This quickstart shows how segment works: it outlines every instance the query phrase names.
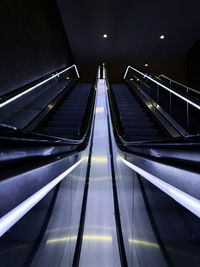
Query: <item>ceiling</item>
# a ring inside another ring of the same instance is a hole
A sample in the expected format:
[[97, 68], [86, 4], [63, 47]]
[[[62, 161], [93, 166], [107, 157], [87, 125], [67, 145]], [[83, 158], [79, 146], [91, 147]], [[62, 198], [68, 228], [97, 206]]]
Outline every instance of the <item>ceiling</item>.
[[[200, 37], [200, 17], [199, 13], [200, 5], [200, 0], [172, 0], [174, 1], [142, 0], [138, 1], [132, 0], [103, 0], [99, 1], [91, 0], [81, 0], [77, 1], [71, 0], [57, 0], [65, 28], [74, 57], [75, 62], [80, 69], [83, 80], [92, 80], [94, 77], [98, 63], [106, 62], [110, 76], [113, 81], [120, 81], [126, 66], [130, 64], [139, 68], [155, 74], [165, 73], [181, 81], [187, 81], [187, 51]], [[159, 37], [162, 33], [167, 37], [163, 41]], [[105, 33], [109, 35], [106, 40], [101, 36]], [[143, 66], [146, 62], [150, 65], [147, 67]]]

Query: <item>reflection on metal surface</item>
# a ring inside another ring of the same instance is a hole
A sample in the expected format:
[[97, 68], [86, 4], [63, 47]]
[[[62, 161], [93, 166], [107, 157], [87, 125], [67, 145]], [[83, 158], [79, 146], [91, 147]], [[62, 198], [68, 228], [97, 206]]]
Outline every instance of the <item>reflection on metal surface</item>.
[[[132, 239], [128, 239], [129, 243], [133, 243], [133, 244], [145, 246], [155, 248], [160, 249], [160, 246], [156, 243], [143, 240]], [[176, 254], [181, 256], [185, 256], [193, 258], [195, 258], [194, 256], [188, 253], [174, 249], [175, 248], [169, 248], [168, 246], [167, 250], [172, 252]]]
[[18, 250], [28, 249], [26, 248], [28, 248], [28, 244], [24, 244], [24, 245], [17, 246], [9, 249], [5, 249], [0, 251], [0, 255], [7, 253], [14, 253]]
[[80, 158], [83, 159], [81, 160], [88, 161], [88, 156], [84, 156]]
[[62, 243], [63, 242], [76, 241], [77, 240], [77, 236], [69, 236], [65, 237], [57, 238], [47, 240], [46, 243], [47, 244]]
[[94, 235], [84, 235], [83, 238], [83, 240], [87, 240], [100, 241], [107, 241], [105, 242], [109, 241], [112, 241], [112, 236], [108, 236]]
[[91, 163], [89, 179], [89, 185], [86, 211], [82, 246], [79, 264], [79, 266], [120, 266], [120, 260], [118, 246], [114, 212], [114, 208], [112, 186], [112, 181], [110, 161], [109, 136], [108, 135], [108, 112], [106, 102], [106, 81], [99, 79], [97, 85], [96, 114], [94, 122], [94, 128], [93, 133]]
[[119, 155], [120, 158], [122, 162], [123, 162], [129, 167], [146, 179], [157, 187], [175, 200], [180, 204], [186, 208], [197, 216], [200, 217], [200, 200], [197, 199], [184, 192], [173, 186], [163, 181], [159, 178], [151, 174], [135, 165], [131, 163], [124, 159]]
[[50, 108], [51, 110], [54, 105], [53, 104], [49, 104], [48, 106], [49, 110]]
[[[96, 235], [83, 235], [83, 240], [101, 241], [106, 242], [112, 242], [112, 236], [108, 236]], [[57, 238], [53, 239], [47, 240], [46, 244], [51, 244], [55, 243], [64, 242], [75, 241], [77, 238], [77, 236], [68, 236], [66, 237]]]
[[99, 162], [101, 162], [106, 163], [107, 161], [107, 157], [92, 157], [92, 159], [91, 160], [98, 163]]
[[96, 181], [94, 182], [107, 181], [111, 178], [108, 176], [101, 176], [100, 178], [96, 178], [95, 176], [95, 178], [91, 178], [90, 181], [92, 182]]
[[116, 157], [117, 162], [118, 161], [120, 161], [120, 158], [118, 154]]
[[154, 106], [150, 103], [147, 105], [149, 109], [152, 109], [153, 107]]
[[33, 207], [44, 197], [46, 196], [48, 192], [52, 189], [62, 180], [74, 169], [82, 162], [82, 159], [80, 160], [58, 176], [56, 178], [34, 194], [28, 198], [0, 219], [0, 236], [1, 236], [6, 232], [18, 221]]
[[96, 107], [95, 113], [103, 113], [104, 111], [104, 107]]
[[[70, 227], [65, 227], [52, 229], [47, 231], [48, 233], [51, 232], [56, 232], [70, 230], [77, 229], [80, 227], [78, 226], [68, 226]], [[88, 226], [87, 225], [83, 228], [87, 229], [92, 227], [94, 229], [104, 229], [111, 230], [115, 230], [115, 229], [114, 227], [104, 226], [94, 226], [96, 225]]]
[[129, 243], [132, 243], [140, 245], [148, 246], [156, 248], [160, 248], [158, 244], [153, 242], [148, 242], [148, 241], [133, 239], [128, 239]]

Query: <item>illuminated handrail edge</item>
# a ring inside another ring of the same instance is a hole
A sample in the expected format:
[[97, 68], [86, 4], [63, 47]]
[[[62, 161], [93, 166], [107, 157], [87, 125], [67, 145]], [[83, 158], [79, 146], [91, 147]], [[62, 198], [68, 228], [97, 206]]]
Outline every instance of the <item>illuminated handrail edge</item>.
[[198, 217], [200, 218], [200, 200], [196, 198], [173, 186], [164, 181], [152, 174], [139, 167], [123, 158], [118, 154], [120, 160], [127, 166], [143, 177], [147, 180], [152, 184], [171, 197], [177, 202], [183, 206]]
[[15, 224], [25, 215], [42, 199], [61, 181], [73, 170], [83, 161], [83, 158], [82, 158], [65, 171], [59, 175], [46, 185], [40, 189], [35, 193], [21, 203], [2, 217], [0, 219], [0, 237], [5, 233]]
[[73, 65], [61, 71], [60, 72], [53, 75], [49, 78], [27, 89], [19, 94], [16, 95], [7, 100], [2, 103], [0, 103], [0, 108], [1, 108], [12, 102], [22, 96], [35, 89], [49, 81], [55, 78], [56, 77], [58, 77], [63, 73], [73, 68], [75, 68], [76, 73], [78, 78], [80, 78], [80, 76], [76, 65], [74, 63]]
[[183, 100], [189, 104], [190, 104], [196, 108], [200, 110], [200, 106], [192, 101], [188, 99], [176, 92], [159, 82], [149, 76], [149, 75], [142, 72], [136, 69], [129, 65], [126, 70], [124, 75], [123, 79], [125, 79], [127, 75], [129, 69], [131, 69], [140, 74], [144, 76], [143, 77], [148, 79], [155, 83], [161, 87], [175, 95]]

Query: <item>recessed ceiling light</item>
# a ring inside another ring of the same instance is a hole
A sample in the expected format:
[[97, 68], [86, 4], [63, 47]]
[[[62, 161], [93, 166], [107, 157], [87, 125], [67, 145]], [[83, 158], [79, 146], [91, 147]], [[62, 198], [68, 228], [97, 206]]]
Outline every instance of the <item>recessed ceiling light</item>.
[[162, 35], [160, 37], [161, 40], [165, 39], [165, 37], [166, 36]]
[[130, 78], [131, 82], [133, 79], [134, 78]]
[[107, 38], [109, 36], [107, 34], [103, 34], [103, 38]]
[[148, 64], [146, 62], [145, 67], [148, 67]]

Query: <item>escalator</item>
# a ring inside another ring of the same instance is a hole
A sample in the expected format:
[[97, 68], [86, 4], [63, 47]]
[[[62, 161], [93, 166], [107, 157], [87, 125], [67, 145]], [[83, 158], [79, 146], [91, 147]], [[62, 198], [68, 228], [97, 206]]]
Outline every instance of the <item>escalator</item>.
[[69, 94], [59, 105], [50, 117], [47, 118], [43, 124], [37, 131], [44, 134], [52, 136], [56, 136], [71, 139], [78, 139], [81, 137], [80, 134], [81, 127], [85, 113], [86, 108], [89, 103], [88, 102], [91, 90], [91, 84], [84, 84], [78, 83], [72, 90]]
[[[113, 148], [113, 153], [117, 191], [122, 232], [127, 261], [128, 266], [198, 266], [200, 262], [198, 257], [199, 237], [198, 228], [200, 225], [198, 213], [193, 214], [192, 209], [192, 197], [199, 202], [199, 198], [195, 191], [200, 178], [198, 165], [199, 159], [199, 136], [194, 137], [192, 136], [184, 137], [179, 131], [179, 137], [172, 138], [173, 134], [171, 134], [166, 124], [155, 115], [155, 110], [151, 102], [145, 103], [144, 96], [134, 82], [129, 82], [122, 84], [112, 84], [109, 93], [112, 123], [114, 125], [113, 142], [117, 142], [117, 148]], [[175, 195], [169, 193], [171, 190], [175, 192], [180, 192], [188, 198], [187, 202], [191, 204], [191, 207], [187, 207], [183, 202], [179, 201]], [[177, 125], [170, 119], [171, 126], [176, 127]], [[178, 113], [179, 119], [184, 113]], [[176, 110], [178, 111], [179, 105], [176, 105]], [[168, 119], [168, 117], [162, 119]]]
[[[2, 173], [0, 191], [1, 202], [0, 207], [1, 215], [3, 219], [31, 197], [53, 183], [53, 187], [25, 214], [5, 231], [0, 240], [0, 260], [4, 267], [33, 267], [46, 266], [50, 267], [81, 266], [134, 266], [179, 267], [198, 266], [200, 262], [198, 255], [200, 238], [198, 230], [200, 226], [198, 202], [199, 189], [199, 157], [200, 141], [198, 136], [183, 136], [175, 123], [154, 107], [153, 103], [147, 99], [133, 83], [114, 84], [110, 87], [104, 78], [98, 79], [94, 88], [89, 84], [78, 83], [60, 93], [27, 126], [24, 131], [3, 125], [0, 128], [1, 159]], [[0, 217], [0, 234], [2, 234], [2, 222]], [[192, 207], [194, 201], [196, 206]]]
[[[57, 250], [53, 246], [53, 251], [57, 253], [56, 258], [52, 252], [48, 256], [41, 248], [43, 245], [51, 250], [51, 241], [44, 241], [49, 235], [49, 240], [54, 239], [56, 234], [61, 234], [54, 229], [66, 229], [65, 233], [70, 236], [73, 232], [74, 236], [78, 235], [80, 219], [85, 187], [86, 175], [88, 167], [87, 161], [89, 149], [91, 127], [95, 97], [95, 90], [91, 84], [83, 84], [73, 82], [53, 98], [49, 104], [27, 125], [23, 131], [6, 125], [1, 125], [0, 130], [0, 135], [1, 151], [6, 151], [0, 160], [1, 170], [1, 181], [3, 184], [0, 190], [1, 199], [7, 198], [7, 194], [14, 197], [9, 197], [6, 202], [2, 202], [1, 209], [0, 232], [1, 236], [0, 243], [0, 258], [2, 266], [6, 267], [15, 266], [29, 266], [33, 265], [40, 266], [41, 262], [37, 264], [38, 254], [38, 249], [43, 252], [43, 256], [46, 260], [46, 266], [57, 266], [57, 262], [64, 256], [66, 265], [71, 267], [73, 260], [73, 253], [76, 247], [74, 241], [65, 252], [65, 256], [61, 255], [62, 251], [58, 245]], [[27, 213], [22, 216], [14, 213], [24, 206], [27, 206]], [[4, 222], [6, 216], [10, 216], [11, 225], [6, 228]], [[32, 197], [36, 201], [34, 207], [29, 210], [28, 207], [32, 201]], [[44, 189], [45, 191], [43, 199], [39, 200]], [[12, 220], [16, 216], [19, 218], [14, 221]], [[14, 150], [17, 153], [9, 153]], [[15, 188], [21, 189], [16, 192]], [[70, 85], [75, 83], [75, 87]], [[54, 187], [50, 187], [53, 182]], [[10, 228], [14, 222], [14, 227]]]
[[135, 94], [128, 88], [126, 84], [113, 84], [112, 87], [113, 94], [116, 102], [121, 121], [126, 133], [126, 137], [128, 141], [143, 141], [148, 140], [161, 139], [167, 136], [162, 129], [156, 122], [152, 117], [152, 115], [148, 113], [147, 109], [142, 104]]
[[179, 97], [159, 86], [154, 82], [157, 82], [164, 86], [168, 88], [174, 92], [180, 95], [184, 98], [189, 100], [198, 106], [200, 102], [199, 94], [191, 94], [190, 90], [189, 92], [182, 88], [176, 88], [176, 86], [169, 85], [166, 81], [159, 79], [153, 75], [147, 74], [148, 78], [141, 77], [140, 74], [135, 74], [132, 79], [128, 82], [132, 88], [133, 87], [137, 86], [146, 93], [169, 114], [176, 121], [190, 134], [197, 134], [200, 132], [199, 115], [199, 109], [189, 104]]

